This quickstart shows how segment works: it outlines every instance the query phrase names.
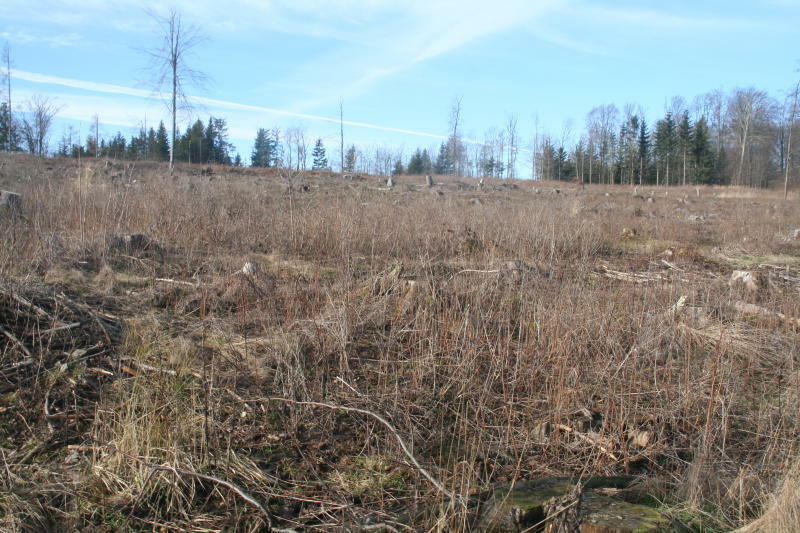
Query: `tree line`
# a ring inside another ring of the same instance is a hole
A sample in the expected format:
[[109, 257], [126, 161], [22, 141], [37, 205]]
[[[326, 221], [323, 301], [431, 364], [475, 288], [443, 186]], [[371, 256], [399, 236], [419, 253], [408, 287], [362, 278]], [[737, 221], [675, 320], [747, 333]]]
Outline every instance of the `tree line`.
[[[458, 97], [451, 106], [447, 135], [438, 146], [419, 147], [408, 153], [401, 147], [345, 145], [342, 127], [338, 171], [386, 175], [411, 174], [460, 175], [470, 177], [516, 178], [526, 176], [541, 180], [574, 181], [584, 183], [661, 185], [722, 184], [766, 187], [782, 180], [785, 188], [796, 169], [797, 143], [791, 144], [796, 131], [800, 81], [782, 101], [756, 88], [738, 88], [726, 93], [717, 90], [699, 96], [690, 103], [681, 97], [672, 98], [663, 113], [650, 122], [642, 107], [631, 103], [620, 109], [614, 104], [596, 106], [587, 115], [582, 130], [574, 132], [568, 122], [558, 136], [539, 129], [535, 121], [532, 135], [523, 139], [516, 115], [509, 116], [502, 127], [488, 130], [481, 141], [463, 138], [462, 103]], [[170, 130], [161, 122], [158, 127], [142, 128], [128, 138], [119, 133], [109, 138], [101, 138], [97, 116], [94, 120], [94, 130], [83, 138], [69, 126], [54, 151], [49, 144], [52, 123], [60, 108], [50, 99], [36, 95], [23, 105], [12, 106], [10, 53], [7, 44], [3, 52], [0, 75], [6, 98], [0, 104], [0, 148], [6, 151], [27, 151], [33, 154], [79, 157], [105, 157], [160, 161], [244, 165], [228, 139], [227, 124], [224, 118], [194, 119], [181, 134], [176, 124], [179, 104], [188, 102], [183, 85], [203, 78], [183, 63], [183, 53], [203, 40], [195, 27], [182, 28], [180, 14], [172, 10], [167, 17], [158, 18], [165, 43], [151, 53], [157, 86], [171, 85]], [[311, 148], [305, 128], [258, 128], [249, 165], [300, 170], [332, 170], [322, 139], [318, 137]]]

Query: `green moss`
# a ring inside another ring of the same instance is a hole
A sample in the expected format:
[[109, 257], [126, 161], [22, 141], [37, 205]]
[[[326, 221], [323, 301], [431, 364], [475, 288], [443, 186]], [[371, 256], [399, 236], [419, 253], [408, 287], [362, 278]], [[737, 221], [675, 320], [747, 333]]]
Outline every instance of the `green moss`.
[[[631, 533], [651, 533], [672, 531], [670, 519], [658, 510], [641, 504], [628, 502], [606, 495], [595, 490], [599, 488], [624, 488], [631, 482], [631, 478], [605, 478], [599, 477], [584, 480], [584, 493], [581, 505], [582, 524], [590, 528], [595, 526], [598, 530]], [[509, 532], [532, 526], [545, 518], [545, 504], [553, 498], [561, 498], [571, 491], [577, 480], [566, 478], [546, 478], [532, 482], [520, 483], [510, 491], [501, 489], [496, 490], [487, 505], [487, 511], [479, 524], [478, 531], [500, 533]]]

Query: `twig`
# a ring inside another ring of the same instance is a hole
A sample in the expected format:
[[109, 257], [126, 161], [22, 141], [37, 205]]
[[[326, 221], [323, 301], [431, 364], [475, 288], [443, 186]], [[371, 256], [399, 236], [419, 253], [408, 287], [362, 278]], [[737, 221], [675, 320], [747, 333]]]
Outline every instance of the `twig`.
[[27, 366], [37, 363], [32, 358], [28, 358], [8, 366], [0, 370], [0, 375], [5, 375], [11, 371]]
[[1, 326], [0, 327], [0, 333], [2, 333], [19, 347], [25, 354], [29, 359], [33, 359], [33, 355], [24, 345], [21, 341], [10, 332]]
[[301, 405], [362, 414], [372, 417], [389, 430], [399, 443], [401, 448], [416, 469], [440, 492], [452, 501], [464, 504], [460, 497], [447, 489], [431, 474], [421, 465], [411, 452], [406, 443], [392, 424], [378, 414], [364, 409], [317, 402], [296, 401], [284, 398], [273, 397], [268, 400], [297, 405]]
[[380, 523], [367, 525], [361, 525], [360, 529], [364, 531], [378, 531], [383, 530], [388, 531], [392, 533], [400, 533], [397, 529], [384, 522]]
[[50, 389], [49, 387], [44, 397], [43, 411], [47, 425], [49, 431], [51, 435], [55, 433], [54, 427], [51, 421], [52, 416], [49, 410], [49, 400]]

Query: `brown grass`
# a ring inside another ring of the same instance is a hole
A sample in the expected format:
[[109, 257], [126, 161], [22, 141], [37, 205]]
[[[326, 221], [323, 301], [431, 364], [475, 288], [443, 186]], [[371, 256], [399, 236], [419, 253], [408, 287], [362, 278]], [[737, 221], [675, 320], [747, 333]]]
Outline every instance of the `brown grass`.
[[[252, 531], [265, 525], [260, 512], [219, 484], [151, 469], [129, 457], [227, 479], [268, 505], [280, 527], [329, 532], [374, 523], [444, 531], [469, 529], [472, 509], [454, 508], [409, 462], [391, 434], [369, 417], [270, 401], [270, 396], [364, 409], [384, 416], [412, 448], [416, 457], [448, 490], [467, 498], [500, 483], [553, 474], [636, 475], [666, 510], [693, 527], [722, 531], [745, 525], [767, 509], [772, 532], [798, 520], [785, 467], [798, 459], [798, 333], [785, 323], [739, 315], [731, 304], [741, 299], [793, 317], [800, 317], [800, 243], [784, 238], [800, 224], [796, 203], [764, 191], [660, 188], [595, 187], [488, 180], [482, 192], [471, 179], [443, 179], [432, 193], [419, 177], [401, 177], [392, 191], [378, 177], [292, 176], [216, 168], [213, 182], [190, 167], [180, 168], [174, 180], [158, 165], [136, 166], [120, 178], [105, 174], [100, 164], [7, 157], [3, 171], [24, 196], [24, 218], [3, 220], [0, 277], [42, 282], [98, 308], [113, 309], [126, 323], [125, 341], [116, 346], [120, 366], [98, 400], [90, 427], [66, 443], [47, 433], [40, 406], [3, 404], [14, 387], [0, 384], [0, 409], [30, 410], [30, 426], [0, 426], [0, 438], [49, 445], [20, 465], [21, 450], [1, 443], [6, 494], [0, 497], [0, 512], [9, 530], [76, 529]], [[727, 284], [732, 269], [758, 269], [769, 282], [756, 294]], [[122, 250], [109, 246], [110, 235], [145, 233], [161, 250]], [[0, 369], [19, 355], [13, 343], [0, 339]], [[237, 272], [247, 260], [261, 265], [252, 278]], [[580, 411], [596, 413], [591, 429]], [[669, 311], [685, 295], [686, 306]]]

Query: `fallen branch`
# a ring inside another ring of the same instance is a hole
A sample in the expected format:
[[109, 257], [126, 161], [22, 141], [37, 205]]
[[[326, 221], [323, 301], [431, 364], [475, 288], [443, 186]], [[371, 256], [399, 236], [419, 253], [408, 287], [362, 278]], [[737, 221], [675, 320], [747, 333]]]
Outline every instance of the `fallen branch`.
[[457, 275], [465, 273], [498, 273], [502, 271], [498, 269], [488, 270], [468, 269], [464, 269], [456, 273], [455, 275]]
[[[132, 362], [132, 364], [142, 370], [152, 372], [173, 376], [177, 376], [178, 372], [175, 370], [153, 366], [139, 361], [131, 357], [120, 357], [121, 360]], [[198, 379], [202, 380], [202, 376], [198, 373], [194, 371], [186, 371], [186, 373]]]
[[682, 269], [670, 262], [665, 259], [661, 259], [661, 262], [669, 268], [678, 272], [684, 272], [686, 271]]
[[10, 332], [1, 326], [0, 327], [0, 333], [2, 333], [9, 339], [17, 345], [30, 360], [34, 359], [32, 354], [19, 339]]
[[611, 459], [615, 461], [619, 461], [618, 457], [606, 447], [589, 436], [579, 432], [572, 428], [563, 424], [555, 424], [555, 427], [561, 430], [571, 434], [582, 440], [595, 446], [602, 452]]
[[258, 509], [264, 516], [266, 520], [268, 532], [283, 533], [297, 533], [296, 530], [274, 527], [271, 512], [257, 500], [243, 489], [231, 482], [217, 477], [171, 466], [154, 464], [137, 457], [124, 452], [110, 444], [104, 445], [116, 452], [154, 471], [166, 471], [171, 472], [177, 476], [179, 475], [193, 477], [212, 482], [225, 487], [232, 491], [245, 501]]
[[778, 319], [791, 325], [798, 327], [800, 327], [800, 319], [787, 316], [782, 313], [775, 311], [753, 304], [748, 303], [741, 301], [734, 302], [734, 308], [741, 313], [747, 315]]
[[45, 311], [39, 306], [31, 302], [25, 298], [19, 295], [15, 292], [6, 290], [1, 291], [6, 294], [15, 301], [20, 304], [34, 311], [38, 316], [49, 319], [55, 323], [59, 323], [52, 316]]
[[81, 326], [81, 322], [74, 322], [76, 323], [67, 324], [43, 330], [39, 332], [39, 335], [50, 334], [57, 332], [62, 331], [73, 329]]
[[369, 416], [376, 420], [389, 430], [399, 443], [401, 448], [416, 469], [440, 492], [453, 502], [457, 502], [464, 505], [464, 502], [455, 494], [447, 489], [431, 474], [421, 465], [411, 452], [403, 439], [393, 425], [380, 415], [368, 410], [364, 409], [317, 402], [313, 402], [297, 401], [285, 398], [271, 397], [270, 401], [282, 402], [294, 405], [301, 405], [362, 414]]
[[165, 278], [155, 278], [155, 281], [159, 282], [177, 284], [186, 285], [195, 288], [199, 287], [197, 286], [199, 285], [191, 282], [181, 280], [177, 280]]
[[663, 279], [662, 275], [655, 273], [631, 273], [616, 271], [611, 269], [606, 266], [602, 266], [603, 274], [609, 278], [636, 283], [645, 283], [655, 281], [659, 281]]

